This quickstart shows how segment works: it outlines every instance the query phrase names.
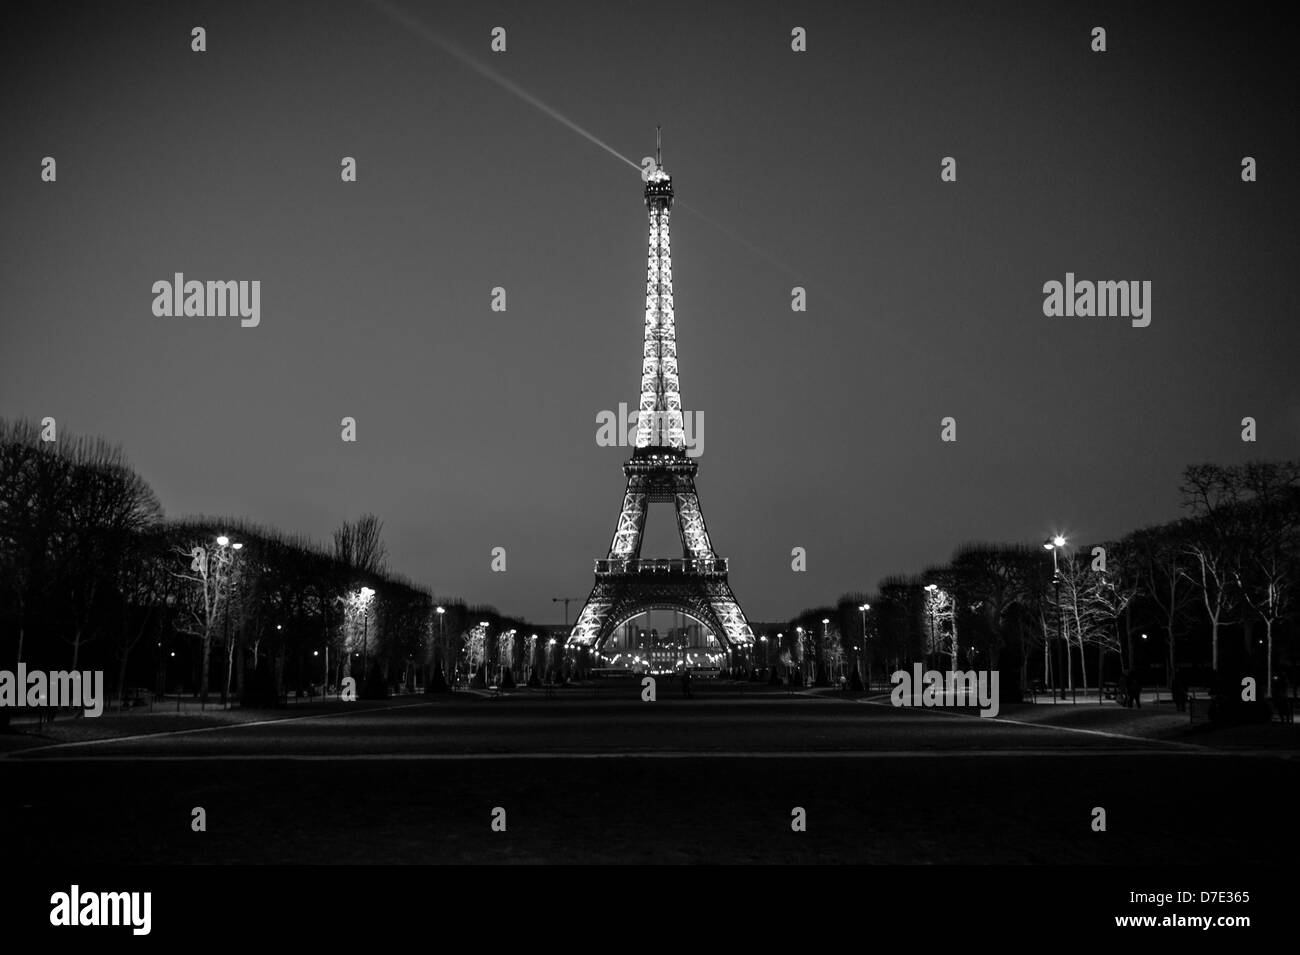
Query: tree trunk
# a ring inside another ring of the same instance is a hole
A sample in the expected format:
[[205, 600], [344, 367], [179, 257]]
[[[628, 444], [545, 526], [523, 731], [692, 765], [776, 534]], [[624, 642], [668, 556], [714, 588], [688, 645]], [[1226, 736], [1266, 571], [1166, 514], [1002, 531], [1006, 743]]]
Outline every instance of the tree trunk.
[[1172, 617], [1168, 622], [1166, 627], [1167, 637], [1167, 685], [1172, 688], [1173, 675], [1175, 671], [1176, 659], [1174, 639]]
[[1081, 687], [1086, 693], [1087, 679], [1085, 649], [1083, 642], [1081, 630], [1078, 630], [1080, 651], [1080, 665]]
[[1076, 636], [1078, 642], [1080, 654], [1080, 688], [1084, 690], [1086, 696], [1087, 677], [1086, 672], [1086, 652], [1083, 637], [1082, 623], [1078, 609], [1077, 600], [1074, 604], [1074, 612]]
[[1062, 635], [1067, 657], [1067, 687], [1070, 691], [1074, 691], [1073, 674], [1073, 656], [1071, 640], [1066, 630]]
[[276, 705], [278, 705], [280, 700], [284, 695], [285, 648], [282, 641], [277, 653], [276, 662], [274, 669], [276, 696]]
[[1267, 655], [1266, 670], [1266, 683], [1271, 693], [1272, 686], [1273, 643], [1273, 620], [1269, 618], [1265, 620], [1266, 630], [1266, 651]]
[[1125, 609], [1125, 641], [1127, 645], [1129, 668], [1133, 670], [1136, 666], [1136, 661], [1133, 649], [1133, 630], [1131, 620], [1131, 602]]
[[207, 703], [209, 686], [211, 631], [208, 627], [204, 633], [202, 639], [200, 689], [200, 698], [203, 703]]
[[227, 666], [223, 699], [228, 703], [230, 699], [230, 695], [234, 665], [235, 651], [235, 647], [234, 642], [227, 640]]
[[1103, 685], [1104, 663], [1104, 643], [1099, 639], [1098, 644], [1097, 688], [1099, 705], [1103, 702]]

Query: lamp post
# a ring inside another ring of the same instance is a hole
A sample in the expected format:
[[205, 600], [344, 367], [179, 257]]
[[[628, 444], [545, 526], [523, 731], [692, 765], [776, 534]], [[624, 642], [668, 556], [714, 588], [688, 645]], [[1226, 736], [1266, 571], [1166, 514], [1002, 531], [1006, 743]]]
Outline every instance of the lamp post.
[[[1138, 698], [1137, 704], [1140, 708], [1140, 697], [1142, 686], [1141, 670], [1135, 655], [1134, 665], [1134, 669], [1137, 680]], [[1156, 696], [1155, 701], [1159, 704], [1159, 686], [1157, 683]], [[1149, 637], [1145, 632], [1140, 635], [1142, 641], [1146, 641]], [[1145, 645], [1140, 642], [1138, 646], [1140, 650]]]
[[822, 623], [823, 629], [821, 651], [819, 662], [823, 677], [829, 684], [831, 674], [826, 672], [828, 668], [827, 663], [827, 658], [829, 654], [829, 643], [828, 630], [829, 618], [822, 618]]
[[[220, 535], [215, 539], [221, 550], [218, 558], [226, 569], [226, 596], [224, 618], [224, 640], [228, 660], [226, 680], [223, 692], [223, 704], [229, 709], [229, 695], [233, 662], [233, 649], [230, 644], [230, 605], [232, 597], [231, 593], [234, 585], [233, 570], [236, 553], [243, 548], [242, 542], [234, 542], [226, 535]], [[228, 546], [231, 553], [225, 552]]]
[[859, 606], [861, 616], [862, 634], [862, 645], [860, 651], [860, 661], [862, 665], [862, 676], [868, 690], [869, 690], [870, 680], [869, 666], [866, 660], [867, 637], [866, 622], [866, 613], [870, 608], [869, 603], [865, 603]]
[[364, 686], [368, 671], [368, 626], [369, 606], [376, 592], [367, 586], [362, 586], [359, 591], [359, 602], [363, 615], [363, 665], [362, 682]]
[[[927, 606], [929, 611], [930, 621], [931, 640], [929, 650], [934, 651], [936, 638], [935, 613], [938, 588], [936, 584], [932, 583], [924, 586], [924, 588], [928, 595], [927, 602]], [[929, 653], [926, 653], [927, 661]]]
[[564, 624], [567, 629], [568, 626], [568, 606], [570, 602], [575, 602], [581, 598], [565, 598], [555, 597], [551, 599], [553, 603], [562, 603], [564, 606]]
[[[1058, 534], [1044, 543], [1044, 548], [1052, 552], [1053, 560], [1053, 577], [1057, 610], [1058, 610], [1058, 637], [1064, 642], [1064, 633], [1063, 610], [1060, 594], [1060, 573], [1057, 552], [1067, 544], [1066, 538]], [[1056, 690], [1055, 681], [1053, 681], [1053, 699], [1056, 700]], [[1068, 645], [1064, 648], [1068, 659], [1069, 649]]]
[[439, 630], [436, 666], [442, 672], [444, 677], [446, 676], [445, 666], [446, 666], [444, 658], [447, 654], [447, 649], [445, 645], [445, 617], [446, 611], [444, 607], [440, 606], [436, 606], [435, 610], [438, 620]]

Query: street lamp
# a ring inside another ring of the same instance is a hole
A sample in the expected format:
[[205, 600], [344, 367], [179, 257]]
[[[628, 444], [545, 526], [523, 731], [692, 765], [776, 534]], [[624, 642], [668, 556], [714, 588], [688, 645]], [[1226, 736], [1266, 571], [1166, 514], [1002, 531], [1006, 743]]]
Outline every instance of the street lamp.
[[447, 654], [447, 649], [445, 645], [445, 608], [438, 605], [435, 609], [437, 615], [439, 627], [438, 650], [438, 665], [441, 669], [446, 666], [444, 658]]
[[[226, 651], [228, 659], [227, 676], [223, 693], [223, 702], [229, 707], [229, 697], [231, 678], [231, 671], [233, 667], [233, 649], [230, 644], [229, 623], [229, 617], [231, 596], [230, 592], [233, 585], [233, 570], [234, 554], [227, 556], [223, 553], [219, 558], [222, 563], [230, 565], [231, 569], [227, 570], [226, 577], [226, 601], [224, 615], [224, 635]], [[224, 550], [228, 545], [236, 552], [242, 549], [243, 544], [239, 542], [234, 542], [226, 535], [219, 535], [216, 539], [217, 544]], [[207, 704], [205, 695], [203, 703]]]
[[866, 612], [870, 609], [870, 603], [865, 603], [859, 606], [863, 635], [860, 661], [862, 662], [863, 676], [869, 688], [870, 676], [866, 663], [865, 657], [865, 653], [867, 642], [867, 636], [865, 616]]
[[357, 603], [363, 613], [363, 667], [362, 682], [364, 685], [368, 670], [368, 623], [369, 607], [375, 592], [371, 587], [363, 586], [358, 590]]
[[[1060, 573], [1057, 552], [1066, 546], [1066, 538], [1058, 534], [1044, 543], [1044, 548], [1052, 552], [1053, 560], [1053, 576], [1058, 614], [1058, 635], [1064, 643], [1064, 633], [1063, 610], [1060, 595]], [[1053, 681], [1053, 697], [1055, 702], [1056, 696], [1055, 681]], [[1069, 648], [1067, 644], [1065, 648], [1068, 660]]]
[[927, 603], [929, 609], [931, 637], [930, 650], [934, 652], [936, 637], [935, 617], [936, 591], [939, 589], [935, 583], [926, 584], [924, 588], [929, 595]]
[[829, 683], [829, 674], [825, 673], [826, 667], [826, 655], [828, 652], [828, 630], [829, 618], [822, 618], [823, 631], [822, 644], [818, 662], [822, 669], [823, 676]]
[[[487, 678], [487, 667], [489, 652], [489, 631], [490, 623], [487, 621], [479, 621], [479, 628], [483, 629], [482, 642], [482, 656], [481, 663], [483, 667], [485, 682]], [[474, 679], [473, 673], [470, 673], [470, 680]]]

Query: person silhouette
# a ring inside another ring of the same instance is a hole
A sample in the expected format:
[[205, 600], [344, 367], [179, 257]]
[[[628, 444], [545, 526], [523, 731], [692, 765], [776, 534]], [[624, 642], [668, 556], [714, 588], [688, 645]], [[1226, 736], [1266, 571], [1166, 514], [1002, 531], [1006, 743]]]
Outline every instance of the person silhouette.
[[1186, 711], [1187, 698], [1187, 687], [1185, 678], [1181, 670], [1176, 669], [1171, 684], [1171, 690], [1177, 711], [1181, 713]]
[[1280, 672], [1274, 675], [1271, 688], [1271, 694], [1274, 709], [1278, 717], [1279, 722], [1284, 723], [1293, 722], [1292, 706], [1288, 694], [1288, 682], [1285, 674]]
[[1141, 708], [1141, 683], [1137, 675], [1134, 671], [1130, 670], [1127, 679], [1127, 693], [1132, 705], [1137, 708]]

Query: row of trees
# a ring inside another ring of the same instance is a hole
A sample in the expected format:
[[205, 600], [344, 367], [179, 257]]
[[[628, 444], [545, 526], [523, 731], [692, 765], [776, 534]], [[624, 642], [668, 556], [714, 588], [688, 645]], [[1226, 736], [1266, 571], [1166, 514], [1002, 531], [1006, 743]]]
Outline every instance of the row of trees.
[[[60, 438], [25, 422], [0, 422], [0, 659], [44, 669], [104, 669], [119, 694], [133, 685], [273, 701], [288, 689], [337, 684], [352, 675], [363, 691], [384, 692], [391, 684], [448, 683], [459, 669], [481, 683], [521, 679], [561, 666], [563, 635], [461, 600], [446, 600], [387, 570], [381, 523], [372, 514], [340, 526], [328, 547], [232, 518], [165, 519], [157, 497], [116, 448], [96, 439]], [[1004, 689], [1039, 677], [1054, 686], [1101, 685], [1109, 665], [1126, 672], [1152, 660], [1142, 646], [1161, 642], [1164, 677], [1171, 680], [1180, 663], [1206, 664], [1215, 671], [1272, 680], [1277, 664], [1293, 662], [1300, 563], [1300, 461], [1187, 467], [1180, 487], [1185, 516], [1108, 541], [1056, 545], [972, 543], [959, 546], [949, 561], [914, 576], [887, 576], [873, 594], [847, 593], [834, 605], [807, 609], [758, 645], [766, 659], [825, 683], [847, 669], [868, 677], [875, 666], [891, 670], [919, 661], [1000, 669]]]
[[1278, 666], [1294, 666], [1297, 613], [1296, 589], [1300, 574], [1300, 462], [1254, 462], [1232, 467], [1204, 464], [1187, 467], [1180, 488], [1184, 515], [1178, 520], [1142, 528], [1112, 541], [1017, 544], [971, 543], [959, 546], [949, 561], [914, 576], [887, 576], [874, 594], [845, 594], [835, 605], [807, 609], [785, 626], [778, 658], [796, 663], [803, 646], [812, 650], [821, 680], [834, 671], [834, 654], [846, 654], [869, 675], [873, 661], [889, 670], [944, 658], [950, 666], [999, 668], [1004, 689], [1019, 691], [1008, 679], [1017, 674], [1020, 687], [1036, 677], [1052, 686], [1101, 685], [1110, 666], [1124, 672], [1152, 664], [1158, 643], [1164, 679], [1171, 681], [1181, 664], [1205, 665], [1216, 674], [1251, 675], [1270, 683]]
[[[230, 517], [165, 520], [158, 498], [117, 449], [97, 439], [58, 437], [28, 422], [0, 422], [0, 659], [42, 669], [104, 669], [119, 697], [129, 686], [168, 690], [182, 686], [206, 700], [211, 694], [273, 704], [288, 690], [338, 684], [351, 675], [363, 693], [386, 693], [388, 686], [446, 680], [458, 660], [465, 660], [471, 632], [482, 623], [491, 635], [473, 661], [486, 672], [505, 658], [517, 672], [526, 662], [524, 651], [535, 628], [486, 606], [469, 606], [459, 599], [437, 601], [429, 590], [388, 571], [381, 522], [371, 514], [337, 528], [329, 547]], [[512, 630], [509, 645], [499, 639]]]

